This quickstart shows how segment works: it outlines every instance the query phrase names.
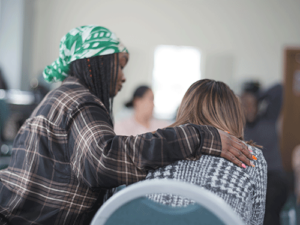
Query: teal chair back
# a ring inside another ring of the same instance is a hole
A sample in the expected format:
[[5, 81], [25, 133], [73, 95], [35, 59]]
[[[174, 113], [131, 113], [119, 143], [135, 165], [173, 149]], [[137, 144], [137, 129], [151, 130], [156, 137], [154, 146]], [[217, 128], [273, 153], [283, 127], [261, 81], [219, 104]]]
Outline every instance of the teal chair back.
[[[209, 191], [192, 184], [171, 180], [148, 180], [131, 185], [120, 191], [110, 198], [98, 211], [92, 221], [91, 225], [111, 225], [115, 224], [130, 225], [155, 225], [161, 225], [165, 224], [180, 225], [196, 224], [211, 225], [242, 225], [244, 224], [234, 211], [222, 199]], [[165, 193], [179, 195], [194, 200], [196, 204], [185, 207], [173, 207], [157, 203], [145, 197], [146, 194]]]
[[164, 205], [154, 202], [149, 199], [143, 197], [134, 200], [122, 206], [113, 213], [108, 219], [104, 225], [126, 224], [137, 225], [145, 224], [165, 225], [167, 224], [178, 225], [195, 224], [195, 220], [199, 222], [196, 224], [215, 225], [226, 225], [220, 219], [211, 212], [205, 208], [197, 204], [184, 207], [173, 207]]

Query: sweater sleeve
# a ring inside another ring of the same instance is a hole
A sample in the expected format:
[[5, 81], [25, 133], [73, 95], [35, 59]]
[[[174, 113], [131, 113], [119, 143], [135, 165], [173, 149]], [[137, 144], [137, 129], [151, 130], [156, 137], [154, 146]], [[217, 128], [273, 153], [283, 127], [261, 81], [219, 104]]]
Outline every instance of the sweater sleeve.
[[70, 118], [68, 145], [72, 171], [77, 178], [85, 183], [92, 188], [109, 188], [118, 186], [124, 184], [130, 184], [145, 179], [148, 169], [155, 169], [172, 163], [178, 160], [190, 158], [198, 159], [203, 153], [220, 156], [222, 147], [221, 140], [217, 129], [208, 126], [184, 125], [179, 127], [163, 129], [159, 129], [154, 133], [148, 133], [136, 136], [119, 136], [115, 134], [107, 116], [107, 112], [101, 107], [94, 105], [90, 105], [79, 108], [77, 112]]
[[255, 186], [254, 194], [252, 200], [252, 206], [253, 204], [251, 220], [251, 225], [259, 225], [263, 224], [265, 212], [266, 197], [267, 179], [267, 164], [261, 151], [256, 150], [256, 151], [252, 148], [254, 153], [258, 160], [255, 163], [254, 184]]

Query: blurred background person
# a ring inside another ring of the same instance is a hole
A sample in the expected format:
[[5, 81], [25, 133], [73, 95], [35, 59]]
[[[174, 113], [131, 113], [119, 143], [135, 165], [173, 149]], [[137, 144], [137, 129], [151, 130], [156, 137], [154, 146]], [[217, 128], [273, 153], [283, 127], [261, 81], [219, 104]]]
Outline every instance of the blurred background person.
[[268, 166], [267, 194], [266, 197], [266, 210], [264, 224], [267, 225], [280, 225], [280, 213], [288, 197], [288, 183], [283, 170], [279, 144], [278, 123], [283, 100], [283, 88], [281, 84], [275, 85], [265, 91], [260, 91], [260, 84], [257, 82], [245, 82], [243, 93], [241, 99], [245, 110], [246, 122], [244, 133], [246, 141], [252, 140], [257, 144], [263, 146], [262, 152], [267, 162]]
[[35, 101], [38, 103], [46, 96], [51, 89], [50, 84], [51, 83], [46, 82], [44, 78], [42, 72], [41, 75], [36, 78], [32, 79], [30, 83], [31, 91], [34, 93], [35, 97]]
[[292, 162], [293, 168], [295, 179], [295, 191], [294, 191], [297, 197], [297, 203], [299, 206], [300, 202], [300, 145], [297, 145], [293, 151]]
[[0, 69], [0, 89], [7, 90], [8, 89], [7, 84], [2, 73], [1, 68]]
[[134, 112], [133, 116], [129, 118], [116, 122], [114, 130], [116, 134], [121, 135], [135, 135], [154, 131], [160, 128], [165, 128], [170, 124], [166, 121], [162, 120], [158, 120], [153, 117], [154, 103], [154, 96], [153, 92], [149, 86], [142, 85], [135, 90], [131, 100], [124, 105], [128, 108], [133, 108]]

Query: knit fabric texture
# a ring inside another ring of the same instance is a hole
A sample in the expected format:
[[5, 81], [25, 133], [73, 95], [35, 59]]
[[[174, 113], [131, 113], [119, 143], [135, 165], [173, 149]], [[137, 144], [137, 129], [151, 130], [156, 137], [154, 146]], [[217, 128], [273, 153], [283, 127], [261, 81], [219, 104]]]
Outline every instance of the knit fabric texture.
[[[259, 149], [249, 146], [253, 151], [253, 155], [257, 156], [257, 161], [253, 161], [255, 167], [248, 167], [245, 169], [239, 167], [225, 159], [219, 157], [204, 155], [198, 160], [194, 161], [184, 160], [178, 161], [170, 165], [154, 170], [149, 171], [146, 179], [172, 179], [190, 183], [197, 185], [210, 191], [225, 200], [247, 225], [256, 225], [263, 224], [265, 209], [265, 205], [267, 181], [267, 164], [262, 153]], [[170, 205], [175, 207], [180, 206], [185, 206], [196, 203], [192, 200], [188, 199], [179, 196], [166, 194], [153, 194], [147, 196], [152, 200], [166, 205]]]

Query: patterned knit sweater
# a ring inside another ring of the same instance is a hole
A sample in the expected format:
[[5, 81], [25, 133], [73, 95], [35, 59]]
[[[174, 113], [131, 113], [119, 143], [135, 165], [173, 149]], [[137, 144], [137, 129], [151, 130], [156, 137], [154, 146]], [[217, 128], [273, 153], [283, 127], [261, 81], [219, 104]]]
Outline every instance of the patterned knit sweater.
[[[248, 225], [256, 225], [263, 224], [265, 209], [265, 204], [267, 181], [267, 165], [261, 150], [258, 149], [251, 146], [253, 153], [257, 158], [257, 161], [253, 161], [255, 167], [248, 167], [245, 169], [239, 167], [230, 162], [225, 159], [213, 156], [203, 155], [199, 160], [195, 161], [182, 160], [167, 166], [149, 172], [146, 179], [173, 179], [195, 184], [212, 192], [224, 199], [243, 220]], [[186, 206], [194, 203], [192, 200], [186, 199], [179, 196], [164, 194], [155, 194], [147, 196], [151, 199], [162, 204], [174, 206]]]

